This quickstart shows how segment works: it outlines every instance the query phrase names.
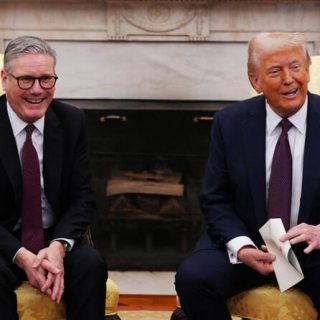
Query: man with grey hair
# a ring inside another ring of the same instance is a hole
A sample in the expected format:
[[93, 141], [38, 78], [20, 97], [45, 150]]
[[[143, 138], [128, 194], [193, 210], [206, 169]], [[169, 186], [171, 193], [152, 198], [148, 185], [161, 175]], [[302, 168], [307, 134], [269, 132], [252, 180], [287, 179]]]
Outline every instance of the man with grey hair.
[[90, 186], [88, 151], [84, 114], [78, 109], [60, 102], [54, 99], [55, 85], [58, 78], [55, 71], [56, 57], [55, 51], [43, 40], [37, 37], [23, 36], [10, 41], [4, 53], [4, 67], [1, 73], [2, 85], [6, 95], [0, 96], [0, 318], [8, 320], [18, 320], [17, 301], [14, 290], [25, 280], [58, 303], [63, 298], [67, 306], [67, 320], [104, 320], [107, 271], [105, 263], [97, 251], [84, 240], [84, 235], [91, 221], [95, 208], [93, 196]]
[[178, 269], [176, 277], [176, 287], [183, 309], [189, 320], [223, 320], [232, 319], [225, 303], [228, 298], [240, 292], [264, 284], [274, 282], [274, 272], [272, 263], [276, 257], [268, 252], [259, 233], [259, 229], [271, 218], [281, 218], [286, 229], [285, 235], [279, 241], [289, 240], [301, 264], [305, 278], [296, 285], [311, 297], [316, 308], [320, 310], [320, 150], [320, 96], [308, 92], [310, 59], [304, 36], [298, 33], [269, 32], [257, 34], [249, 43], [248, 58], [248, 75], [253, 88], [261, 95], [235, 104], [222, 110], [215, 115], [212, 129], [210, 151], [203, 189], [200, 199], [201, 208], [207, 223], [207, 228], [192, 255], [185, 260]]

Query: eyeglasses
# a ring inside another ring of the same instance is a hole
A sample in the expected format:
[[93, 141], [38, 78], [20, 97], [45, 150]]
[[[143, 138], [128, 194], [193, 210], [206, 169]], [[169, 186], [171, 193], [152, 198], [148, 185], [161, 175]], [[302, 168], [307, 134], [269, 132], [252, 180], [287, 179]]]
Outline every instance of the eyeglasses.
[[17, 80], [17, 83], [20, 89], [24, 90], [31, 89], [33, 86], [36, 80], [38, 80], [40, 85], [42, 89], [51, 89], [55, 86], [56, 80], [59, 78], [56, 76], [43, 76], [39, 77], [25, 76], [21, 76], [17, 77], [10, 73], [9, 73], [13, 78]]

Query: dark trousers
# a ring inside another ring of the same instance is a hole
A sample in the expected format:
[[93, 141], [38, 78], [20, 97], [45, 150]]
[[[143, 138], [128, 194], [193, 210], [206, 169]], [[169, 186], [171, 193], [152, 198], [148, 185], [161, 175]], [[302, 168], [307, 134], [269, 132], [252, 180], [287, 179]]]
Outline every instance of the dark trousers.
[[[85, 243], [74, 245], [71, 252], [67, 253], [65, 260], [65, 289], [63, 299], [66, 304], [67, 312], [67, 320], [104, 320], [107, 273], [107, 269], [105, 264], [96, 249]], [[26, 277], [22, 270], [10, 261], [0, 255], [0, 314], [1, 319], [10, 320], [18, 320], [17, 307], [17, 300], [14, 291]]]
[[[177, 271], [176, 278], [176, 290], [179, 296], [182, 308], [189, 320], [230, 320], [231, 316], [226, 305], [226, 300], [230, 297], [245, 290], [275, 281], [273, 275], [269, 276], [264, 276], [243, 264], [231, 264], [225, 248], [215, 246], [211, 241], [207, 235], [204, 235], [194, 252], [181, 264]], [[317, 309], [319, 310], [320, 288], [320, 266], [314, 263], [312, 267], [304, 269], [305, 278], [299, 285], [300, 289], [306, 292], [312, 299]]]

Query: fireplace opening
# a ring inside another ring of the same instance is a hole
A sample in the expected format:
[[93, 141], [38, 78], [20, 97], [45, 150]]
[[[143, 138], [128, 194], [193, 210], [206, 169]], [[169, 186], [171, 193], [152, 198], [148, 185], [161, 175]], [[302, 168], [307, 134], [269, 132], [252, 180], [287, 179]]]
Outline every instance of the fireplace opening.
[[86, 110], [93, 177], [93, 186], [96, 196], [98, 213], [93, 227], [95, 244], [107, 259], [109, 270], [174, 270], [193, 248], [204, 227], [204, 221], [198, 205], [198, 197], [202, 184], [208, 150], [211, 124], [214, 110], [199, 110], [177, 109], [170, 107], [163, 109], [133, 108], [125, 109], [117, 108]]

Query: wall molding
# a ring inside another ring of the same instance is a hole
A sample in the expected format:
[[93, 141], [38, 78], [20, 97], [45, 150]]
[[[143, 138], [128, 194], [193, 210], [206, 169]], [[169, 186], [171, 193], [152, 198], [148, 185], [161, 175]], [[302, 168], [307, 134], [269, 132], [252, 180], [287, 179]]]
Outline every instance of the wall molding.
[[306, 33], [311, 42], [319, 42], [320, 36], [320, 1], [308, 0], [195, 0], [62, 0], [55, 1], [47, 0], [2, 0], [0, 8], [0, 39], [10, 39], [27, 33], [39, 36], [49, 40], [88, 41], [98, 41], [193, 42], [247, 42], [255, 32], [270, 30], [297, 31]]
[[146, 1], [137, 0], [133, 1], [108, 1], [108, 8], [107, 12], [108, 18], [108, 40], [144, 40], [183, 41], [204, 41], [208, 39], [210, 22], [209, 17], [209, 5], [208, 1], [190, 1], [173, 0], [155, 1]]

